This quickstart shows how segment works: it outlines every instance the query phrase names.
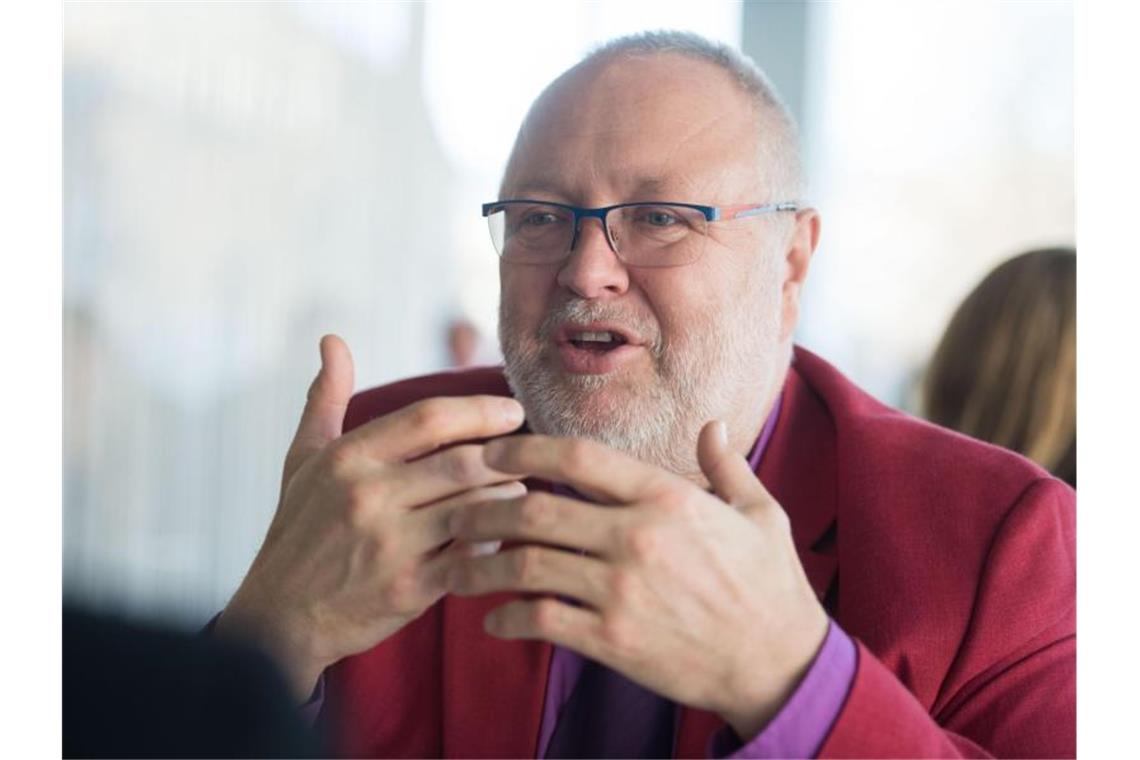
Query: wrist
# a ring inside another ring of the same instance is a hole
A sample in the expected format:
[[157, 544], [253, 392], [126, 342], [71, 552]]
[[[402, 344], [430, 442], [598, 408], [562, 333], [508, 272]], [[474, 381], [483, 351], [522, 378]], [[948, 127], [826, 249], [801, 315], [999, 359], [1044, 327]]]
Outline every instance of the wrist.
[[240, 590], [222, 612], [216, 622], [214, 629], [217, 635], [240, 639], [256, 647], [270, 657], [277, 665], [285, 678], [294, 699], [300, 704], [308, 700], [314, 689], [320, 675], [331, 662], [326, 662], [316, 655], [317, 650], [308, 627], [292, 624], [283, 615], [264, 612], [258, 607], [240, 598]]
[[788, 647], [778, 647], [787, 653], [776, 661], [768, 660], [762, 672], [757, 671], [756, 662], [737, 670], [739, 687], [729, 692], [733, 695], [727, 707], [718, 711], [719, 716], [732, 728], [742, 742], [747, 743], [760, 734], [785, 706], [810, 671], [827, 636], [831, 621], [820, 607], [818, 615], [812, 615], [812, 622], [791, 632], [793, 643]]

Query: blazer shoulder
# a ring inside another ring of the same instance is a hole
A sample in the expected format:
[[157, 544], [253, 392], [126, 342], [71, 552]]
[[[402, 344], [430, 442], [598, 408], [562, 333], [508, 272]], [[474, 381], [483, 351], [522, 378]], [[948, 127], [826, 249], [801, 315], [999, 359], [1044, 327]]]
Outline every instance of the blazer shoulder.
[[[1054, 479], [1045, 469], [1019, 454], [922, 420], [882, 403], [852, 383], [835, 368], [809, 351], [796, 347], [795, 370], [820, 399], [834, 422], [837, 452], [842, 470], [841, 477], [853, 491], [892, 497], [896, 504], [899, 497], [924, 498], [960, 509], [980, 509], [998, 518], [1037, 481]], [[1069, 487], [1057, 480], [1061, 491]]]
[[348, 430], [426, 398], [445, 396], [495, 395], [510, 397], [511, 393], [501, 366], [489, 366], [444, 371], [406, 379], [360, 391], [353, 396], [346, 412], [344, 430]]

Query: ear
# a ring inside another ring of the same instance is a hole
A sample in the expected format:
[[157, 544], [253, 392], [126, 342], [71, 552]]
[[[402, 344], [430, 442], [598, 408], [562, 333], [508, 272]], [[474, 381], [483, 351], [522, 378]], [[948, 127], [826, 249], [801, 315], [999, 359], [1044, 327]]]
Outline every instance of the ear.
[[820, 215], [815, 208], [806, 208], [796, 212], [795, 227], [789, 241], [785, 257], [784, 280], [782, 284], [782, 303], [780, 341], [784, 342], [790, 340], [798, 321], [800, 292], [808, 273], [810, 262], [818, 243], [820, 232]]

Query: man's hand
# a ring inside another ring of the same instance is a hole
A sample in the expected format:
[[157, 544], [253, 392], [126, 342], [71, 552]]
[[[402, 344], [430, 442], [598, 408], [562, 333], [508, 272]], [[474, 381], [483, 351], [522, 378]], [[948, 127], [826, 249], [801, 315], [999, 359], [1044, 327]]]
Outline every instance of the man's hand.
[[280, 660], [289, 676], [298, 699], [309, 695], [322, 669], [342, 658], [369, 648], [396, 632], [442, 596], [446, 571], [458, 559], [479, 554], [479, 546], [457, 541], [444, 548], [452, 538], [448, 527], [451, 516], [468, 504], [525, 495], [523, 484], [485, 464], [482, 445], [459, 445], [437, 453], [436, 448], [455, 442], [504, 434], [517, 428], [524, 418], [521, 406], [512, 399], [490, 396], [429, 399], [409, 406], [342, 435], [343, 420], [353, 389], [353, 364], [347, 345], [333, 335], [321, 341], [322, 368], [314, 381], [294, 439], [285, 460], [280, 502], [263, 544], [243, 582], [217, 622], [217, 632], [235, 631], [256, 639]]
[[[706, 424], [698, 440], [698, 460], [715, 493], [707, 493], [689, 481], [590, 441], [525, 435], [489, 442], [483, 451], [488, 465], [498, 470], [531, 475], [571, 486], [598, 504], [537, 492], [454, 514], [451, 533], [462, 541], [517, 540], [531, 543], [490, 556], [461, 560], [449, 569], [447, 584], [454, 593], [469, 595], [511, 590], [549, 594], [532, 600], [510, 602], [487, 614], [487, 631], [502, 638], [540, 638], [571, 648], [678, 702], [718, 713], [746, 740], [760, 731], [792, 693], [826, 636], [828, 620], [807, 579], [794, 549], [788, 518], [739, 455], [728, 449], [721, 422]], [[553, 595], [578, 600], [579, 607]]]

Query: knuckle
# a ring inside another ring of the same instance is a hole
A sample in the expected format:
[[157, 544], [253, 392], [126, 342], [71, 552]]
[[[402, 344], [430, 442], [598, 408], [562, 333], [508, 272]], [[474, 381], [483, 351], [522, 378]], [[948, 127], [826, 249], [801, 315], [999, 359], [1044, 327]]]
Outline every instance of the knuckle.
[[545, 504], [543, 499], [536, 495], [522, 500], [517, 507], [517, 513], [518, 525], [524, 533], [533, 535], [540, 532], [547, 526], [551, 519], [549, 505]]
[[374, 498], [367, 485], [359, 480], [346, 484], [343, 488], [344, 519], [353, 529], [362, 529], [367, 527], [372, 523], [374, 512]]
[[624, 533], [625, 548], [630, 557], [638, 562], [646, 562], [655, 558], [659, 553], [661, 542], [660, 532], [654, 524], [640, 524], [627, 529]]
[[391, 530], [381, 528], [373, 531], [371, 539], [372, 549], [374, 554], [382, 563], [386, 563], [394, 556], [396, 556], [400, 547], [400, 539], [397, 533]]
[[542, 551], [534, 547], [526, 547], [516, 551], [513, 561], [513, 571], [516, 579], [523, 587], [530, 587], [536, 583], [541, 572], [542, 556]]
[[343, 480], [351, 473], [355, 465], [356, 454], [352, 445], [341, 438], [326, 446], [325, 453], [329, 473], [337, 480]]
[[436, 398], [419, 401], [408, 408], [407, 415], [408, 422], [413, 428], [421, 429], [430, 433], [436, 431], [441, 427], [445, 417], [443, 409]]
[[568, 442], [563, 460], [569, 472], [588, 470], [594, 461], [594, 450], [593, 445], [590, 441], [583, 439], [573, 439]]
[[561, 610], [558, 603], [554, 599], [546, 598], [535, 602], [531, 608], [530, 623], [534, 630], [540, 634], [551, 635], [558, 631], [561, 618]]
[[306, 398], [307, 403], [312, 403], [318, 394], [322, 386], [322, 381], [323, 373], [318, 373], [314, 378], [310, 384], [307, 391]]
[[390, 611], [398, 613], [407, 613], [416, 610], [418, 599], [418, 581], [413, 569], [409, 567], [396, 572], [382, 590], [382, 599], [384, 604]]
[[628, 618], [622, 614], [611, 613], [603, 618], [600, 630], [600, 637], [605, 647], [617, 657], [628, 657], [636, 645], [636, 639]]
[[446, 478], [460, 485], [467, 486], [479, 483], [485, 471], [480, 450], [473, 446], [460, 446], [449, 450], [440, 455], [440, 465]]
[[665, 498], [666, 509], [669, 515], [675, 520], [687, 524], [695, 524], [704, 520], [706, 508], [697, 499], [689, 498], [687, 494], [675, 491], [669, 493]]

